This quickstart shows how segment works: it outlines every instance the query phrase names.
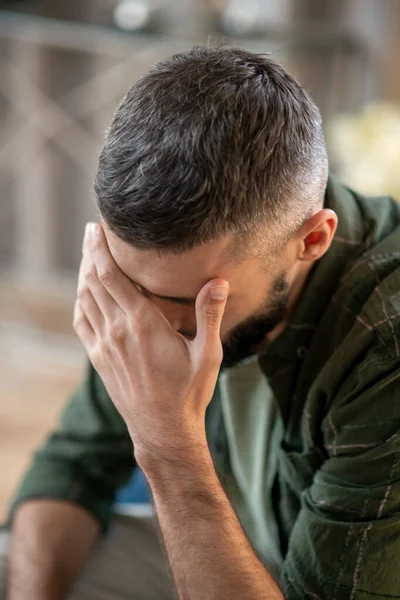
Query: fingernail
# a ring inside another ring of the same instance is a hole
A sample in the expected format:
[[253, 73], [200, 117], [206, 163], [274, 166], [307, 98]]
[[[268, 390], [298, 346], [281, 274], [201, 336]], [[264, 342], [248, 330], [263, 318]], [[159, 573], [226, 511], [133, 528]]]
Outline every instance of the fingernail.
[[212, 299], [221, 300], [225, 300], [227, 297], [229, 293], [229, 288], [226, 286], [215, 286], [210, 288], [210, 296]]
[[90, 223], [89, 230], [89, 232], [92, 238], [95, 238], [98, 234], [98, 227], [96, 223]]

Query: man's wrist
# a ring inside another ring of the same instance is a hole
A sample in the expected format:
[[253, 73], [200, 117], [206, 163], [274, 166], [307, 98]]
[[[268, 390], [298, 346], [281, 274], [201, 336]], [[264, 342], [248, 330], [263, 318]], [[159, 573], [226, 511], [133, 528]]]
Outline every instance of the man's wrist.
[[222, 488], [217, 476], [209, 450], [203, 448], [197, 452], [188, 452], [186, 457], [175, 457], [170, 460], [163, 459], [150, 465], [144, 472], [151, 490], [158, 515], [163, 514], [170, 514], [169, 518], [178, 511], [181, 519], [190, 518], [194, 510], [198, 518], [208, 518], [223, 508], [225, 496], [221, 496]]
[[210, 472], [213, 468], [213, 462], [209, 450], [206, 439], [202, 440], [198, 439], [189, 443], [184, 443], [182, 439], [179, 444], [173, 444], [167, 447], [159, 448], [141, 448], [135, 451], [135, 457], [139, 466], [143, 471], [150, 485], [165, 479], [169, 481], [185, 478], [188, 482]]
[[156, 474], [160, 471], [169, 471], [183, 469], [190, 467], [194, 462], [206, 460], [209, 455], [208, 444], [204, 427], [194, 428], [195, 427], [186, 428], [182, 427], [177, 431], [170, 430], [165, 440], [149, 441], [134, 444], [134, 453], [136, 462], [145, 473], [149, 475], [154, 472]]

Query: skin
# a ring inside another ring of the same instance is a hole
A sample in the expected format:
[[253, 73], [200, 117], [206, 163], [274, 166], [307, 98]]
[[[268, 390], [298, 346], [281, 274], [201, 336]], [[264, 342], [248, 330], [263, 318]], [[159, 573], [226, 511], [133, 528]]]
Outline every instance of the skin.
[[[283, 330], [303, 290], [312, 267], [329, 248], [337, 225], [337, 217], [332, 211], [318, 207], [302, 228], [289, 242], [284, 253], [268, 266], [258, 258], [251, 258], [239, 264], [227, 261], [227, 249], [232, 240], [224, 238], [179, 256], [161, 255], [151, 251], [139, 251], [120, 240], [104, 225], [90, 224], [85, 237], [74, 318], [75, 329], [127, 427], [135, 448], [135, 458], [145, 473], [152, 490], [160, 525], [178, 594], [180, 600], [212, 600], [223, 597], [235, 600], [259, 600], [267, 598], [282, 598], [282, 594], [249, 545], [215, 472], [206, 441], [204, 422], [206, 408], [212, 397], [223, 356], [223, 343], [232, 340], [232, 334], [250, 318], [268, 313], [274, 301], [273, 286], [282, 274], [287, 284], [286, 312], [283, 319], [257, 343], [256, 352], [266, 351], [269, 342]], [[164, 297], [181, 298], [171, 302]], [[189, 299], [184, 306], [182, 298]]]
[[7, 591], [6, 600], [62, 600], [67, 598], [67, 594], [82, 568], [86, 564], [100, 537], [100, 526], [96, 518], [77, 504], [71, 502], [40, 498], [26, 501], [17, 510], [13, 523], [10, 554], [7, 572]]

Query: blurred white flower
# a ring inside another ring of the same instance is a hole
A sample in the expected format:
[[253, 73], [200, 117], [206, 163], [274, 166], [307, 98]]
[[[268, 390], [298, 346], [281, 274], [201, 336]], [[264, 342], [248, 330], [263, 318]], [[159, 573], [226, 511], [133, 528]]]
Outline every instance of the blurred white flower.
[[335, 117], [327, 124], [326, 133], [329, 153], [339, 175], [344, 182], [361, 192], [369, 194], [388, 194], [400, 201], [400, 106], [384, 103], [377, 103], [366, 107], [360, 112], [356, 114], [346, 114]]
[[147, 0], [122, 0], [116, 5], [114, 12], [114, 21], [119, 28], [128, 31], [136, 31], [141, 29], [147, 25], [150, 19], [150, 7]]

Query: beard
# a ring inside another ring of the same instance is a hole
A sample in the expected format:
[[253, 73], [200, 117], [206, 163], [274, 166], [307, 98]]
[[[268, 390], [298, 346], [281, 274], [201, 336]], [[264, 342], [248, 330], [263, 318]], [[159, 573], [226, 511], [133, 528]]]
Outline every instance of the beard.
[[222, 369], [233, 367], [246, 358], [256, 353], [257, 348], [267, 335], [281, 323], [285, 317], [287, 312], [289, 297], [288, 291], [289, 287], [285, 274], [281, 274], [274, 281], [270, 295], [263, 308], [259, 310], [256, 314], [249, 317], [240, 323], [230, 332], [222, 343], [223, 349], [223, 360], [221, 366]]

